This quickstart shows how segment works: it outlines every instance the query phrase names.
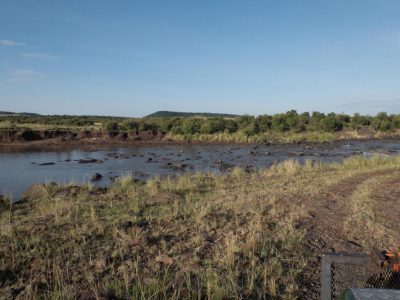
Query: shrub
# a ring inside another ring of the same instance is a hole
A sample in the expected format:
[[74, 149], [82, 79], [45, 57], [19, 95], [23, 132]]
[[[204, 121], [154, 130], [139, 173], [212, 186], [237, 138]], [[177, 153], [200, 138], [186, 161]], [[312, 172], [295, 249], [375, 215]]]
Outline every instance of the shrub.
[[332, 132], [339, 131], [343, 129], [343, 123], [337, 119], [335, 115], [333, 114], [327, 114], [329, 115], [322, 119], [321, 119], [319, 125], [320, 123], [320, 128], [324, 131], [328, 132]]
[[116, 131], [120, 129], [120, 127], [118, 123], [113, 121], [110, 121], [105, 124], [105, 128], [110, 131]]

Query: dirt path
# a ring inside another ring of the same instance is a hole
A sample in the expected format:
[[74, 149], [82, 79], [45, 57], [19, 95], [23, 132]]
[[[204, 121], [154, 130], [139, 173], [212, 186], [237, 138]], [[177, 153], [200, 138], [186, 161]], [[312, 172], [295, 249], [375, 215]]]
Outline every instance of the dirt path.
[[309, 211], [311, 217], [309, 222], [305, 225], [307, 231], [305, 239], [305, 246], [310, 256], [310, 259], [301, 277], [302, 287], [299, 296], [300, 299], [320, 299], [320, 258], [321, 253], [334, 251], [339, 252], [360, 253], [369, 251], [363, 248], [359, 242], [349, 239], [344, 230], [344, 224], [349, 216], [348, 202], [353, 193], [367, 180], [378, 177], [391, 175], [395, 176], [381, 185], [379, 185], [379, 190], [374, 191], [374, 199], [380, 200], [379, 205], [384, 210], [390, 212], [391, 224], [398, 230], [400, 229], [398, 222], [394, 222], [400, 213], [400, 208], [394, 209], [396, 201], [398, 206], [398, 200], [400, 196], [400, 172], [392, 170], [384, 170], [359, 174], [341, 181], [329, 188], [314, 199], [310, 199], [306, 205]]

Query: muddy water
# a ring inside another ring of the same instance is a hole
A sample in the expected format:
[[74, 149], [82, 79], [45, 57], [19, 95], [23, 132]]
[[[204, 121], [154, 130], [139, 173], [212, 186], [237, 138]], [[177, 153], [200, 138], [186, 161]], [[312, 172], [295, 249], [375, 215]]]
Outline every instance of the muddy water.
[[52, 182], [67, 183], [74, 182], [78, 184], [90, 181], [95, 173], [101, 174], [102, 178], [97, 178], [96, 185], [105, 186], [116, 177], [129, 173], [138, 179], [144, 180], [157, 175], [163, 176], [189, 172], [203, 171], [208, 172], [223, 172], [235, 166], [251, 169], [265, 168], [276, 162], [292, 159], [300, 161], [309, 160], [328, 162], [336, 162], [353, 155], [360, 155], [369, 156], [375, 153], [383, 155], [394, 155], [400, 152], [400, 140], [370, 140], [366, 141], [336, 142], [327, 144], [255, 146], [251, 145], [187, 145], [129, 146], [125, 147], [109, 146], [74, 147], [70, 148], [62, 147], [51, 148], [29, 147], [0, 147], [0, 194], [6, 194], [17, 200], [21, 198], [24, 191], [34, 183]]

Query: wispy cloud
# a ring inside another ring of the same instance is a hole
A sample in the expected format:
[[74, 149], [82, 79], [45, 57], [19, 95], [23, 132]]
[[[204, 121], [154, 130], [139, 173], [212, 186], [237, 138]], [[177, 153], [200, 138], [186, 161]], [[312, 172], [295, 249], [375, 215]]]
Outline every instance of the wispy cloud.
[[45, 74], [34, 70], [28, 69], [14, 69], [7, 72], [7, 81], [12, 82], [26, 81], [30, 81], [42, 79], [46, 77], [46, 75]]
[[49, 60], [57, 60], [61, 58], [58, 56], [42, 53], [23, 53], [22, 56], [26, 58], [36, 59]]
[[6, 40], [6, 39], [4, 40], [0, 40], [0, 45], [8, 47], [21, 46], [26, 46], [26, 44], [24, 43], [19, 42], [11, 40]]

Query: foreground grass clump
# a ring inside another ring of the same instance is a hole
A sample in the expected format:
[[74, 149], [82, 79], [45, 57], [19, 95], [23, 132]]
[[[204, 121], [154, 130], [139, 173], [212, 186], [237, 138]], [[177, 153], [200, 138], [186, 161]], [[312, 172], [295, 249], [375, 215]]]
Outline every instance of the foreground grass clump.
[[381, 161], [356, 159], [337, 165], [325, 165], [308, 162], [303, 166], [292, 160], [256, 173], [248, 173], [238, 168], [223, 176], [208, 174], [183, 175], [175, 178], [155, 178], [145, 183], [136, 181], [129, 175], [118, 179], [109, 189], [97, 189], [90, 185], [82, 186], [36, 185], [27, 192], [25, 200], [0, 213], [0, 298], [91, 299], [113, 298], [118, 299], [295, 299], [299, 289], [299, 275], [305, 266], [308, 255], [304, 247], [305, 228], [300, 225], [307, 212], [303, 207], [306, 200], [314, 198], [325, 188], [353, 173], [385, 168], [398, 168], [399, 158], [386, 158]]

